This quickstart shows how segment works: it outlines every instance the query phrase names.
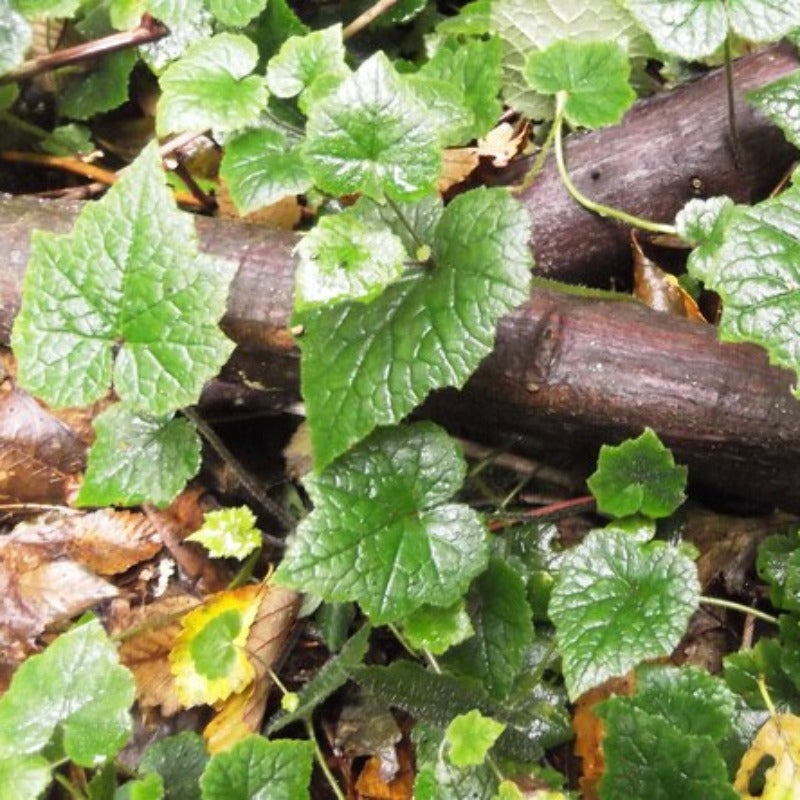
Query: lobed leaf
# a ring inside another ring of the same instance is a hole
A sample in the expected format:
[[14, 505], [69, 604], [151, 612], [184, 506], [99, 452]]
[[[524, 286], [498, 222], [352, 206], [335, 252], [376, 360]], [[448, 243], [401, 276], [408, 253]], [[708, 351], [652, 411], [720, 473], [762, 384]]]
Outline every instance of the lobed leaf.
[[309, 788], [313, 759], [313, 746], [311, 742], [287, 740], [268, 741], [262, 736], [252, 735], [238, 743], [230, 749], [214, 756], [209, 762], [200, 781], [202, 800], [254, 800], [258, 797], [273, 800], [302, 800], [310, 797]]
[[586, 482], [595, 497], [600, 511], [614, 517], [624, 517], [636, 514], [642, 514], [653, 519], [670, 516], [685, 500], [684, 490], [688, 471], [685, 466], [675, 465], [673, 455], [661, 442], [653, 431], [647, 428], [638, 438], [628, 440], [615, 447], [603, 445], [600, 450], [597, 469]]
[[504, 190], [481, 188], [458, 196], [444, 211], [435, 232], [433, 247], [434, 266], [391, 285], [371, 303], [348, 302], [302, 314], [304, 333], [300, 338], [302, 386], [312, 438], [315, 466], [320, 470], [379, 425], [396, 424], [434, 389], [452, 385], [460, 387], [494, 346], [496, 322], [527, 298], [531, 257], [529, 248], [530, 222], [524, 208]]
[[644, 659], [669, 655], [684, 633], [689, 618], [698, 605], [699, 589], [696, 567], [680, 550], [660, 542], [638, 543], [625, 533], [597, 530], [590, 532], [581, 544], [566, 553], [561, 561], [559, 575], [550, 600], [549, 612], [556, 629], [568, 694], [571, 700], [611, 677], [622, 675]]
[[261, 533], [256, 526], [256, 517], [248, 507], [242, 506], [222, 509], [205, 513], [202, 527], [186, 538], [187, 541], [194, 541], [203, 545], [213, 558], [235, 558], [241, 560], [261, 546], [262, 540]]
[[223, 157], [220, 166], [220, 175], [227, 185], [232, 199], [240, 214], [246, 214], [272, 204], [287, 196], [299, 194], [308, 190], [312, 184], [297, 146], [290, 146], [281, 132], [265, 128], [249, 130], [235, 136], [226, 143]]
[[337, 195], [361, 192], [370, 197], [380, 198], [387, 194], [397, 199], [418, 197], [432, 188], [439, 174], [441, 159], [438, 143], [427, 112], [395, 70], [383, 52], [378, 52], [366, 61], [333, 92], [310, 108], [303, 150], [307, 167], [315, 183], [326, 192]]
[[466, 505], [447, 502], [460, 487], [466, 470], [463, 457], [446, 433], [431, 423], [418, 423], [410, 427], [381, 429], [305, 484], [316, 508], [298, 527], [274, 579], [290, 587], [313, 590], [327, 600], [356, 600], [376, 623], [398, 620], [424, 604], [449, 606], [462, 596], [472, 577], [485, 568], [489, 556], [485, 530], [477, 514]]
[[581, 42], [562, 39], [542, 50], [532, 52], [525, 61], [523, 75], [533, 88], [545, 95], [565, 94], [564, 115], [573, 127], [595, 128], [618, 123], [636, 96], [630, 84], [630, 62], [623, 48], [614, 42]]
[[215, 18], [225, 25], [236, 27], [242, 27], [263, 11], [267, 4], [267, 0], [208, 0], [209, 8]]
[[133, 413], [123, 405], [117, 404], [96, 417], [93, 422], [96, 438], [88, 454], [87, 468], [76, 502], [83, 506], [135, 506], [147, 501], [163, 507], [171, 502], [198, 471], [201, 464], [201, 443], [195, 428], [183, 418], [151, 418]]
[[167, 800], [200, 800], [199, 781], [209, 758], [204, 742], [198, 734], [192, 731], [186, 731], [159, 739], [149, 745], [143, 754], [139, 767], [139, 772], [157, 772], [162, 779]]
[[800, 148], [800, 71], [796, 71], [774, 82], [753, 91], [747, 92], [746, 98], [770, 118], [774, 123], [780, 127], [789, 142]]
[[82, 75], [66, 83], [58, 95], [58, 105], [61, 114], [72, 119], [87, 120], [97, 114], [115, 109], [128, 100], [130, 76], [139, 57], [134, 49], [112, 53], [102, 57], [94, 69], [87, 75]]
[[112, 386], [132, 411], [161, 416], [195, 402], [204, 383], [218, 372], [234, 346], [216, 326], [225, 309], [227, 288], [235, 269], [233, 263], [198, 254], [192, 218], [177, 211], [163, 179], [156, 143], [149, 145], [101, 201], [85, 206], [69, 235], [33, 232], [30, 259], [24, 279], [22, 305], [12, 332], [12, 346], [18, 361], [20, 385], [54, 406], [86, 405], [103, 397]]
[[162, 91], [156, 114], [156, 131], [161, 136], [175, 132], [216, 128], [227, 130], [246, 127], [256, 122], [267, 101], [267, 93], [263, 78], [250, 74], [256, 66], [258, 54], [255, 44], [246, 36], [232, 33], [221, 33], [190, 46], [179, 60], [170, 65], [159, 78]]
[[440, 655], [449, 649], [474, 635], [474, 630], [463, 600], [459, 601], [451, 606], [443, 608], [432, 606], [422, 606], [402, 622], [403, 635], [410, 645], [419, 650], [425, 649], [434, 655]]
[[[119, 664], [117, 651], [98, 622], [93, 619], [61, 635], [40, 654], [29, 657], [16, 671], [7, 691], [0, 700], [0, 760], [28, 757], [39, 752], [60, 732], [63, 751], [76, 764], [93, 768], [116, 755], [130, 737], [132, 724], [129, 709], [134, 699], [134, 680], [130, 672]], [[43, 767], [38, 760], [28, 758], [23, 762], [32, 782]]]
[[445, 738], [449, 746], [448, 758], [453, 765], [461, 768], [480, 765], [484, 762], [489, 751], [506, 726], [490, 717], [485, 717], [478, 710], [474, 709], [467, 713], [456, 717], [448, 726], [445, 732]]

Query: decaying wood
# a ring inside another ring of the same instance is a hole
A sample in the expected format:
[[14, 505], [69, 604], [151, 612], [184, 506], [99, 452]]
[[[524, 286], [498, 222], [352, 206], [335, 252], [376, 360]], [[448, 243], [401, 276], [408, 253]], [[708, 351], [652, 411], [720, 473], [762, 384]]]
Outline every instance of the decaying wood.
[[[602, 441], [616, 441], [651, 425], [690, 467], [694, 482], [721, 491], [800, 512], [800, 403], [791, 396], [792, 375], [768, 365], [765, 354], [755, 346], [718, 344], [712, 327], [655, 313], [633, 302], [606, 302], [538, 290], [527, 305], [502, 320], [495, 349], [463, 391], [438, 392], [426, 406], [426, 413], [469, 435], [541, 456], [550, 452], [583, 454], [589, 462]], [[723, 84], [716, 73], [667, 95], [639, 103], [620, 127], [581, 136], [570, 147], [569, 156], [575, 180], [596, 198], [657, 219], [668, 219], [693, 193], [728, 193], [741, 200], [761, 198], [788, 167], [794, 153], [775, 130], [753, 113], [739, 112], [746, 167], [736, 173], [728, 149]], [[236, 260], [239, 267], [223, 326], [239, 346], [224, 374], [235, 387], [260, 389], [277, 409], [298, 398], [299, 356], [287, 328], [292, 301], [292, 252], [297, 235], [200, 217], [198, 225], [203, 250]], [[627, 230], [588, 214], [565, 197], [549, 166], [524, 198], [535, 220], [537, 261], [551, 274], [587, 280], [627, 271], [630, 263]], [[7, 342], [18, 300], [31, 229], [68, 231], [81, 205], [0, 197], [0, 342]], [[762, 85], [798, 66], [789, 50], [773, 49], [737, 63], [739, 86]]]

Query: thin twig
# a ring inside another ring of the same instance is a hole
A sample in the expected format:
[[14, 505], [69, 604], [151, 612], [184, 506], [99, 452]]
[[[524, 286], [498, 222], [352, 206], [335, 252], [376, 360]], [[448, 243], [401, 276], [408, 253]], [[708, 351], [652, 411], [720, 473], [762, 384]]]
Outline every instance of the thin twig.
[[342, 34], [343, 40], [347, 40], [366, 27], [379, 16], [384, 13], [397, 3], [399, 0], [379, 0], [374, 5], [369, 8], [344, 28]]
[[132, 30], [119, 32], [68, 48], [61, 49], [32, 59], [0, 76], [0, 85], [14, 83], [60, 67], [82, 62], [92, 58], [156, 41], [169, 34], [169, 28], [152, 18], [149, 14], [145, 14], [138, 27]]
[[309, 739], [312, 743], [316, 760], [337, 800], [346, 800], [338, 784], [329, 767], [317, 740], [311, 721], [307, 720], [303, 721]]
[[[192, 408], [184, 408], [182, 412], [197, 428], [203, 437], [224, 462], [228, 465], [239, 482], [257, 502], [287, 530], [294, 528], [295, 522], [287, 513], [265, 493], [260, 485], [249, 472], [233, 454], [209, 424]], [[279, 549], [285, 547], [285, 543], [282, 539], [263, 533], [263, 539]]]

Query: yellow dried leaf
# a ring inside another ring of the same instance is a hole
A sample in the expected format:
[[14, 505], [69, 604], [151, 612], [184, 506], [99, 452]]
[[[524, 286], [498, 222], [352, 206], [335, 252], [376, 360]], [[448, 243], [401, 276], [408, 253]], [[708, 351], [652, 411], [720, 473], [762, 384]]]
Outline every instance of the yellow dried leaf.
[[187, 614], [182, 620], [182, 627], [169, 658], [177, 695], [183, 705], [187, 707], [200, 704], [213, 704], [245, 689], [253, 679], [255, 672], [246, 651], [246, 646], [250, 628], [255, 618], [265, 589], [264, 585], [249, 585], [239, 589], [222, 592], [207, 598], [203, 605]]
[[765, 782], [763, 790], [758, 796], [762, 800], [800, 800], [800, 718], [790, 714], [775, 714], [761, 727], [749, 749], [743, 757], [736, 775], [734, 786], [744, 800], [755, 800], [755, 796], [749, 793], [749, 784], [756, 771], [767, 758], [771, 764], [765, 772]]

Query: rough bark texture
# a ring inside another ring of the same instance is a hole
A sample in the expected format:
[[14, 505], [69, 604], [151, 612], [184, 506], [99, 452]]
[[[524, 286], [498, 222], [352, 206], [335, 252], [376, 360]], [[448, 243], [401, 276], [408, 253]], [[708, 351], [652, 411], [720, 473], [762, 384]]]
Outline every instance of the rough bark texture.
[[[630, 302], [602, 302], [542, 291], [501, 323], [496, 348], [464, 390], [440, 392], [427, 403], [425, 412], [478, 438], [497, 441], [535, 455], [573, 452], [592, 460], [597, 446], [653, 427], [675, 451], [678, 460], [689, 464], [694, 481], [716, 490], [800, 511], [800, 405], [790, 394], [791, 374], [768, 366], [764, 353], [754, 346], [718, 344], [712, 327], [664, 316]], [[728, 147], [723, 81], [717, 73], [671, 93], [638, 103], [619, 128], [600, 131], [575, 139], [568, 151], [575, 180], [596, 198], [653, 218], [669, 219], [690, 196], [727, 192], [741, 201], [762, 197], [788, 167], [794, 154], [777, 131], [751, 112], [739, 111], [746, 166], [736, 173]], [[298, 398], [299, 355], [286, 328], [292, 301], [291, 253], [296, 235], [212, 219], [197, 219], [203, 249], [235, 260], [240, 265], [223, 326], [239, 345], [225, 375], [242, 390], [256, 386], [276, 409]], [[628, 231], [584, 212], [565, 196], [550, 165], [524, 199], [535, 220], [537, 261], [550, 275], [600, 284], [629, 271]], [[0, 197], [0, 243], [4, 266], [0, 270], [0, 342], [7, 342], [18, 299], [32, 228], [68, 231], [81, 205]], [[739, 87], [761, 86], [798, 66], [790, 51], [777, 48], [740, 61], [736, 66]]]

